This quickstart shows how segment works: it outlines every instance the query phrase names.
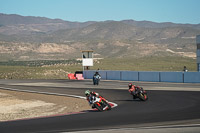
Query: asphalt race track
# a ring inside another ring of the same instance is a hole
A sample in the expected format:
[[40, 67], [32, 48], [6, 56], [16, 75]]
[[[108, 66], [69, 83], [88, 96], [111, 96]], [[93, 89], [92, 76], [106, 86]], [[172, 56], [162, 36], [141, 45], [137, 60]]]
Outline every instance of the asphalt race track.
[[87, 89], [93, 90], [99, 93], [103, 96], [109, 101], [116, 103], [118, 106], [109, 111], [102, 112], [92, 111], [83, 111], [84, 113], [60, 116], [39, 118], [35, 119], [19, 120], [16, 121], [0, 122], [0, 133], [5, 133], [9, 132], [16, 133], [28, 133], [37, 132], [41, 133], [50, 132], [68, 132], [77, 131], [100, 130], [110, 129], [127, 128], [133, 128], [149, 126], [156, 125], [156, 126], [163, 125], [171, 125], [180, 123], [183, 124], [200, 124], [200, 84], [187, 84], [165, 83], [160, 83], [136, 82], [136, 84], [143, 87], [147, 91], [149, 99], [145, 102], [138, 100], [133, 100], [131, 95], [127, 91], [128, 86], [128, 82], [114, 81], [101, 81], [99, 86], [93, 86], [91, 80], [80, 81], [58, 80], [0, 80], [0, 89], [11, 88], [22, 90], [29, 90], [33, 91], [42, 92], [65, 94], [84, 96], [84, 91]]

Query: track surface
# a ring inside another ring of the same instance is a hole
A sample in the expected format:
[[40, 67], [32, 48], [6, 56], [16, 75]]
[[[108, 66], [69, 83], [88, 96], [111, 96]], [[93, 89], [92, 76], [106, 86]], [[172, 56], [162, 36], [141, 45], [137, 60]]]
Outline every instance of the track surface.
[[[0, 80], [0, 86], [6, 88], [13, 88], [23, 90], [29, 90], [41, 92], [45, 92], [75, 95], [84, 96], [84, 91], [87, 89], [93, 90], [99, 93], [107, 99], [118, 104], [118, 106], [110, 111], [100, 112], [91, 111], [86, 113], [77, 114], [51, 117], [47, 118], [41, 118], [24, 120], [4, 122], [0, 122], [0, 133], [11, 132], [19, 133], [40, 132], [67, 132], [72, 131], [95, 130], [99, 129], [122, 128], [134, 127], [150, 125], [157, 123], [157, 125], [163, 124], [167, 124], [176, 123], [177, 121], [200, 120], [200, 92], [195, 90], [200, 90], [200, 84], [183, 84], [161, 83], [148, 83], [136, 82], [137, 85], [141, 86], [146, 89], [149, 97], [148, 101], [144, 102], [137, 100], [132, 100], [131, 96], [126, 89], [128, 82], [111, 81], [107, 81], [101, 82], [99, 86], [93, 86], [91, 80], [83, 81], [55, 80], [25, 80], [21, 81], [11, 80]], [[181, 88], [188, 91], [170, 91], [176, 88], [179, 90]]]

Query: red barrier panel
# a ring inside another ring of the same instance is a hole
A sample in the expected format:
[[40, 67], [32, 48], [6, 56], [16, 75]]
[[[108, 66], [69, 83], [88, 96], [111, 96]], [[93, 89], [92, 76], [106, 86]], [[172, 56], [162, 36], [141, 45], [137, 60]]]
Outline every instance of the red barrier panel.
[[68, 79], [72, 80], [70, 79], [76, 79], [75, 75], [74, 77], [75, 74], [74, 73], [70, 73], [69, 75], [68, 73]]

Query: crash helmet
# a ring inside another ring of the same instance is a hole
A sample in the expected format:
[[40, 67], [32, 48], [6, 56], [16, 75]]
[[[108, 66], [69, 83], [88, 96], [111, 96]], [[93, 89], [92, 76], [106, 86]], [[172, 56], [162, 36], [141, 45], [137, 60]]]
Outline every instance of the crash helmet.
[[130, 83], [128, 84], [129, 90], [132, 86], [132, 83]]
[[90, 95], [90, 91], [88, 90], [86, 90], [85, 93], [86, 96]]

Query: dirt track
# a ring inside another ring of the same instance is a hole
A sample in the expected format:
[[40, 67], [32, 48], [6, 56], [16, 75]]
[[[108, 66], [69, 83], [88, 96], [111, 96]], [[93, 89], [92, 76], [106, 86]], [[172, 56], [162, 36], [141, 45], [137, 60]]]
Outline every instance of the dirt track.
[[90, 108], [86, 100], [76, 98], [60, 96], [47, 95], [41, 94], [27, 93], [23, 92], [19, 92], [4, 90], [0, 90], [0, 121], [4, 121], [20, 119], [37, 117], [53, 115], [58, 114], [64, 114], [73, 112], [77, 112], [90, 109]]

